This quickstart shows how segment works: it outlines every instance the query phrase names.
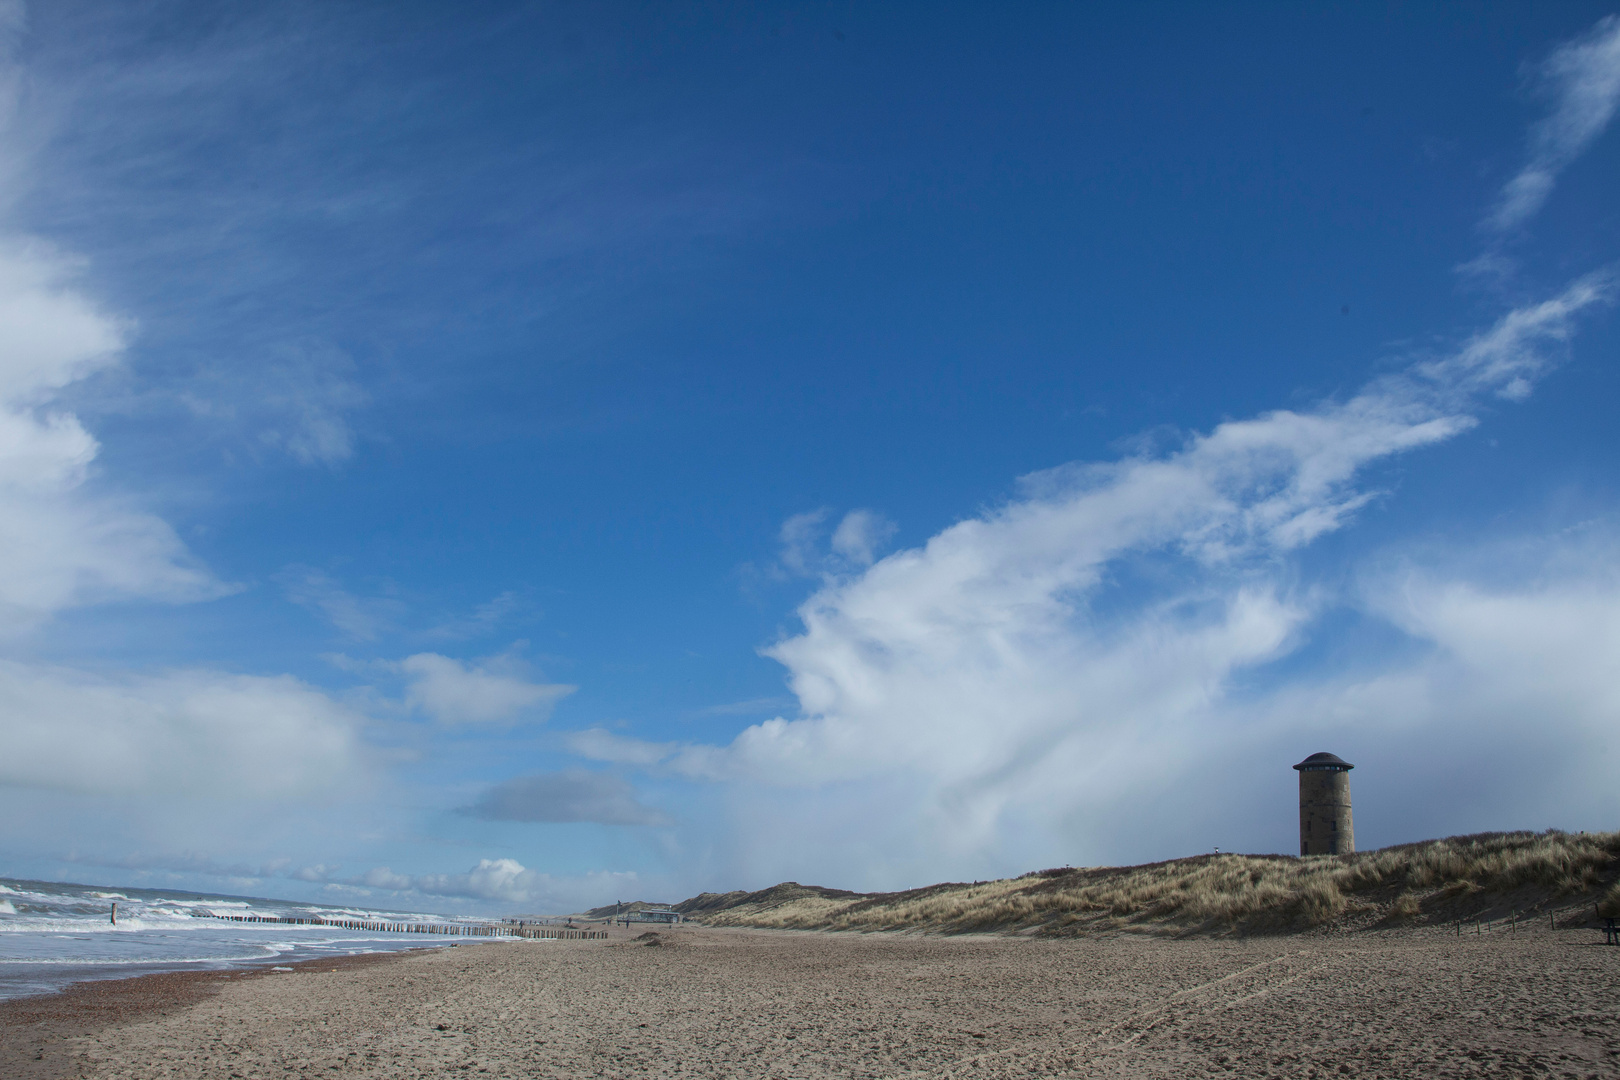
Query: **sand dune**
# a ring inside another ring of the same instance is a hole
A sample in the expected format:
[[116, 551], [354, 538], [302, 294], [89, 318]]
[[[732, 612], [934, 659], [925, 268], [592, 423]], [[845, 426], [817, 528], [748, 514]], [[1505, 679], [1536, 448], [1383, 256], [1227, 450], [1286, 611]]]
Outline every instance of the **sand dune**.
[[1345, 856], [1312, 857], [1212, 855], [1123, 868], [1057, 868], [1004, 880], [944, 884], [894, 893], [865, 894], [788, 882], [754, 893], [701, 894], [675, 907], [708, 926], [883, 931], [1034, 933], [1055, 936], [1119, 933], [1234, 935], [1295, 932], [1321, 927], [1358, 928], [1449, 924], [1457, 921], [1558, 918], [1560, 925], [1590, 925], [1596, 912], [1620, 916], [1620, 833], [1570, 834], [1552, 830], [1454, 837]]

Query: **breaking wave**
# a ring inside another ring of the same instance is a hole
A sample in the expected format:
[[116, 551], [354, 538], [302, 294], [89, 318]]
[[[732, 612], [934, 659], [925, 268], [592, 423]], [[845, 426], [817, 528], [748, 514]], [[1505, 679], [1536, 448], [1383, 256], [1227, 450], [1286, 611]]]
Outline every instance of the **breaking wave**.
[[306, 904], [262, 898], [214, 895], [185, 891], [109, 888], [0, 878], [0, 999], [56, 991], [70, 982], [194, 968], [221, 968], [450, 944], [445, 938], [325, 926], [244, 923], [213, 918], [223, 916], [440, 923], [483, 922], [454, 916]]

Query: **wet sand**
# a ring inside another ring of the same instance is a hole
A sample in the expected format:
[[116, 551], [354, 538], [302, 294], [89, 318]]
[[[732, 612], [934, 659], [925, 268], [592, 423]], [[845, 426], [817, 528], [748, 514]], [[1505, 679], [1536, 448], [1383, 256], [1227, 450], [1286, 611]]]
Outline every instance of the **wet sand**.
[[[236, 970], [207, 970], [159, 973], [130, 978], [96, 980], [77, 983], [60, 993], [0, 1001], [0, 1078], [7, 1080], [48, 1080], [82, 1075], [79, 1042], [137, 1022], [175, 1015], [213, 996], [217, 991], [234, 982], [279, 974], [271, 964]], [[317, 959], [287, 966], [338, 971], [385, 962], [406, 952]]]
[[[123, 993], [126, 1005], [95, 1011], [94, 996], [32, 999], [0, 1008], [0, 1075], [21, 1080], [51, 1077], [148, 1078], [390, 1077], [1203, 1077], [1369, 1077], [1620, 1076], [1620, 952], [1588, 929], [1454, 936], [1435, 930], [1222, 941], [1118, 938], [1080, 940], [827, 934], [689, 929], [662, 932], [661, 944], [650, 948], [620, 930], [610, 942], [503, 942], [305, 965], [290, 973], [180, 976], [95, 985], [108, 1003]], [[148, 982], [144, 1005], [127, 987]]]

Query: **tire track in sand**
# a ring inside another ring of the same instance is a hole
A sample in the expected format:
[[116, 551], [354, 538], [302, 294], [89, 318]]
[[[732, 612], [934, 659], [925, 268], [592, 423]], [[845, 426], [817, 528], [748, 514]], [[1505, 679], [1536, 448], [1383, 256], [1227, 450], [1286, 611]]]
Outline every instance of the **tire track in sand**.
[[[1053, 1049], [1035, 1049], [1017, 1046], [976, 1054], [944, 1071], [914, 1071], [896, 1075], [895, 1080], [920, 1080], [924, 1077], [972, 1077], [978, 1080], [1000, 1074], [1015, 1073], [1054, 1076], [1084, 1072], [1091, 1074], [1109, 1058], [1119, 1057], [1117, 1063], [1123, 1069], [1130, 1050], [1148, 1036], [1172, 1026], [1177, 1027], [1241, 1005], [1305, 978], [1328, 965], [1323, 961], [1291, 973], [1288, 966], [1271, 978], [1264, 977], [1268, 970], [1311, 954], [1304, 949], [1259, 962], [1213, 980], [1176, 992], [1158, 1004], [1138, 1008], [1071, 1045]], [[1239, 989], [1238, 995], [1199, 1001], [1200, 995], [1218, 994], [1224, 989]], [[1098, 1048], [1098, 1044], [1124, 1031], [1133, 1032], [1120, 1041]], [[1178, 1013], [1178, 1006], [1194, 1006]]]

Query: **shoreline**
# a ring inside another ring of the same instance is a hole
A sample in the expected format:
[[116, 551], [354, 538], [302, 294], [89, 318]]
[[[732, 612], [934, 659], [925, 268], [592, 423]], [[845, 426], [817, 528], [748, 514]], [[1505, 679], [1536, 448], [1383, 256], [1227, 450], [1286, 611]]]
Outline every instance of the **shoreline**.
[[0, 1074], [11, 1080], [55, 1080], [69, 1075], [70, 1057], [57, 1051], [64, 1040], [94, 1034], [112, 1028], [176, 1013], [209, 999], [225, 987], [285, 973], [290, 968], [294, 972], [355, 970], [441, 948], [461, 946], [420, 945], [410, 948], [276, 963], [274, 959], [244, 967], [156, 972], [116, 978], [80, 980], [55, 991], [0, 1001]]

